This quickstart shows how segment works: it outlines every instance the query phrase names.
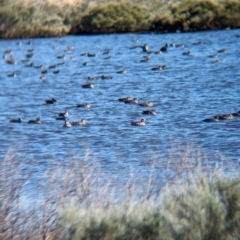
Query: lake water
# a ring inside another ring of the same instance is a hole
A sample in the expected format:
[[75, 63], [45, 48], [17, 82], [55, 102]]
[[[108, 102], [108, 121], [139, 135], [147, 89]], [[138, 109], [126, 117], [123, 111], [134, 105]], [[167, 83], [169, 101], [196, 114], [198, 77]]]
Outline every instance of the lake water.
[[[161, 159], [163, 167], [176, 145], [192, 145], [203, 152], [214, 165], [223, 155], [226, 162], [240, 163], [240, 139], [239, 135], [240, 117], [212, 123], [206, 123], [201, 120], [218, 115], [240, 111], [240, 70], [239, 66], [240, 42], [236, 35], [240, 30], [223, 30], [192, 33], [154, 34], [122, 34], [79, 36], [69, 36], [58, 38], [44, 38], [0, 41], [0, 52], [2, 52], [0, 78], [1, 85], [0, 92], [0, 136], [1, 140], [0, 156], [3, 161], [10, 150], [14, 150], [17, 158], [23, 163], [31, 160], [34, 164], [35, 177], [41, 177], [49, 167], [54, 170], [53, 160], [64, 164], [75, 157], [80, 161], [97, 159], [107, 171], [112, 174], [126, 170], [133, 166], [141, 172], [148, 171], [152, 163], [151, 159]], [[69, 112], [69, 121], [76, 121], [83, 118], [87, 119], [87, 126], [63, 127], [64, 122], [55, 119], [57, 114], [66, 110]], [[149, 53], [143, 52], [142, 47], [132, 48], [146, 43], [150, 50], [158, 50], [166, 43], [175, 43], [169, 46], [168, 51], [161, 54], [152, 53], [149, 62], [140, 61]], [[148, 108], [133, 104], [126, 104], [117, 100], [126, 96], [138, 98], [139, 102], [153, 101], [154, 107]], [[4, 63], [10, 54], [3, 52], [9, 48], [17, 59], [15, 64]], [[131, 126], [130, 122], [138, 120], [144, 117], [147, 125], [139, 127]], [[141, 111], [154, 108], [157, 112], [157, 116], [143, 115]], [[88, 80], [88, 77], [110, 75], [113, 79]], [[34, 49], [34, 55], [26, 62], [22, 61], [29, 49]], [[76, 103], [91, 103], [91, 109], [76, 108]], [[53, 97], [57, 99], [57, 105], [44, 104], [44, 100]], [[27, 120], [41, 117], [42, 124], [28, 124]], [[61, 62], [65, 64], [56, 66], [60, 72], [56, 75], [49, 66]], [[150, 70], [157, 65], [165, 65], [168, 67], [161, 71]], [[95, 87], [91, 89], [80, 87], [87, 82], [93, 83]], [[19, 117], [23, 119], [22, 123], [12, 123], [8, 120]], [[40, 63], [49, 71], [45, 74], [41, 74]], [[81, 55], [86, 52], [95, 53], [93, 57]], [[117, 70], [127, 70], [127, 74], [118, 74]], [[182, 54], [187, 50], [191, 51], [191, 56]], [[74, 50], [66, 51], [67, 46], [73, 46]], [[45, 76], [47, 80], [40, 80], [41, 75]], [[32, 61], [33, 67], [25, 66]], [[217, 52], [225, 47], [226, 52]], [[65, 54], [63, 59], [56, 57]], [[9, 76], [13, 71], [15, 76]], [[184, 44], [180, 48], [177, 44]]]

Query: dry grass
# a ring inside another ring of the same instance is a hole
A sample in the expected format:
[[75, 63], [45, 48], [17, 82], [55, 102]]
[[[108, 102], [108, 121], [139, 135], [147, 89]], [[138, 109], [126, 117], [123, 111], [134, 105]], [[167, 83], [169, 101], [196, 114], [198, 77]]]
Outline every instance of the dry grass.
[[[1, 165], [0, 190], [1, 201], [0, 208], [0, 239], [130, 239], [213, 239], [213, 234], [220, 239], [237, 239], [240, 219], [240, 180], [237, 176], [239, 170], [229, 161], [223, 159], [226, 172], [231, 172], [232, 179], [224, 177], [212, 162], [207, 159], [202, 151], [195, 146], [178, 143], [174, 143], [167, 160], [155, 158], [149, 161], [149, 169], [148, 174], [139, 172], [139, 169], [130, 169], [128, 173], [112, 174], [103, 170], [101, 163], [88, 158], [88, 151], [87, 149], [85, 159], [74, 158], [66, 163], [51, 160], [47, 171], [36, 181], [36, 168], [38, 161], [25, 159], [19, 160], [14, 152], [9, 152]], [[27, 190], [32, 183], [34, 186], [33, 195], [26, 195]]]
[[43, 0], [2, 0], [0, 3], [0, 37], [5, 38], [33, 37], [46, 36], [60, 36], [68, 34], [93, 33], [126, 32], [139, 32], [158, 31], [162, 32], [179, 30], [184, 31], [194, 31], [199, 30], [227, 28], [236, 28], [240, 27], [240, 2], [237, 0], [189, 0], [162, 1], [154, 0], [149, 1], [143, 0], [117, 0], [113, 1], [105, 0], [92, 1], [88, 0]]

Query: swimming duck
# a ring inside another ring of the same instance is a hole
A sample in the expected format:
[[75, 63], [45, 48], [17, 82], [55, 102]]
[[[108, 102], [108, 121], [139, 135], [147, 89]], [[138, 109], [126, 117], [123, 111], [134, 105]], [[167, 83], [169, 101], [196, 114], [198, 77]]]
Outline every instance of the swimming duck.
[[140, 106], [147, 107], [153, 107], [154, 105], [155, 104], [151, 101], [146, 101], [148, 102], [139, 103]]
[[165, 44], [165, 45], [160, 48], [161, 53], [162, 52], [167, 51], [168, 47], [168, 43]]
[[182, 53], [182, 55], [186, 55], [191, 56], [191, 54], [192, 56], [191, 51], [186, 51]]
[[61, 59], [65, 58], [65, 55], [64, 54], [63, 55], [59, 55], [55, 56], [59, 59]]
[[65, 121], [63, 125], [63, 127], [72, 127], [72, 124], [70, 122], [66, 121]]
[[10, 122], [15, 123], [21, 123], [22, 121], [22, 119], [21, 118], [17, 118], [15, 119], [11, 119]]
[[232, 113], [233, 116], [240, 117], [240, 111], [239, 111], [235, 113]]
[[65, 118], [69, 117], [69, 114], [67, 110], [63, 113], [59, 113], [58, 116], [61, 117], [65, 117]]
[[146, 120], [144, 119], [139, 120], [141, 121], [135, 121], [131, 122], [131, 125], [134, 126], [142, 126], [146, 125]]
[[81, 85], [83, 89], [84, 88], [94, 88], [94, 84], [90, 83], [86, 83]]
[[180, 44], [175, 44], [175, 47], [180, 48], [184, 48], [185, 46], [185, 44], [179, 43]]
[[83, 103], [81, 104], [77, 104], [76, 107], [87, 108], [91, 108], [91, 105], [88, 103]]
[[8, 54], [12, 52], [12, 49], [6, 49], [6, 51], [5, 49], [3, 53], [5, 54]]
[[159, 70], [160, 71], [166, 69], [166, 65], [161, 65], [151, 68], [151, 70]]
[[35, 54], [33, 52], [29, 52], [25, 54], [25, 57], [30, 58]]
[[16, 77], [17, 76], [15, 72], [11, 72], [6, 75], [9, 77]]
[[126, 74], [127, 72], [125, 69], [124, 70], [120, 70], [115, 73], [119, 74]]
[[193, 45], [199, 45], [203, 42], [200, 41], [196, 41], [198, 42], [194, 42]]
[[110, 54], [110, 50], [104, 50], [102, 54], [105, 55]]
[[82, 53], [81, 56], [94, 57], [97, 55], [95, 53], [85, 52], [86, 53]]
[[32, 67], [33, 66], [33, 62], [29, 62], [24, 65], [26, 67]]
[[14, 56], [12, 55], [10, 55], [9, 58], [5, 59], [5, 63], [10, 64], [15, 64], [16, 62], [16, 60]]
[[203, 121], [206, 122], [218, 122], [219, 121], [219, 117], [218, 116], [214, 116], [216, 117], [204, 119]]
[[101, 79], [112, 79], [112, 76], [108, 75], [103, 75], [102, 74]]
[[217, 58], [218, 56], [218, 54], [212, 54], [208, 56], [211, 58]]
[[85, 125], [87, 124], [87, 120], [85, 119], [81, 119], [80, 121], [72, 122], [71, 123], [72, 126], [76, 126]]
[[58, 65], [64, 65], [66, 63], [64, 61], [56, 63], [56, 65], [60, 66]]
[[47, 78], [43, 75], [42, 74], [39, 78], [40, 80], [45, 81], [46, 79]]
[[86, 79], [91, 80], [98, 80], [98, 76], [90, 76]]
[[49, 65], [48, 68], [51, 69], [56, 68], [58, 66], [55, 64], [51, 64], [53, 65]]
[[230, 120], [234, 118], [235, 117], [231, 114], [223, 114], [225, 115], [220, 115], [218, 116], [219, 120]]
[[156, 110], [152, 109], [153, 110], [145, 110], [141, 113], [143, 114], [152, 115], [157, 115], [157, 114]]
[[46, 70], [43, 66], [41, 69], [41, 73], [43, 74], [47, 73], [47, 68]]
[[134, 99], [126, 100], [123, 102], [126, 104], [138, 104], [138, 99], [136, 98], [132, 98]]
[[70, 51], [74, 50], [74, 46], [73, 45], [69, 45], [69, 47], [68, 45], [65, 51]]
[[144, 44], [142, 47], [141, 45], [143, 52], [148, 52], [149, 50], [148, 46], [146, 45], [148, 44]]
[[57, 74], [61, 71], [57, 68], [53, 70], [54, 75], [55, 74]]
[[39, 119], [41, 118], [37, 118], [34, 120], [29, 120], [28, 123], [31, 124], [40, 124], [43, 122]]
[[218, 53], [226, 53], [227, 52], [226, 48], [221, 48], [223, 49], [218, 50]]
[[36, 68], [42, 68], [42, 64], [34, 64], [33, 67]]
[[46, 99], [45, 102], [47, 104], [56, 104], [57, 102], [58, 101], [54, 98], [49, 98], [51, 99]]
[[139, 61], [142, 62], [149, 62], [149, 61], [151, 57], [151, 55], [146, 55], [148, 56], [143, 56], [143, 59]]
[[133, 99], [130, 97], [125, 97], [123, 98], [119, 98], [118, 101], [123, 102], [128, 101]]

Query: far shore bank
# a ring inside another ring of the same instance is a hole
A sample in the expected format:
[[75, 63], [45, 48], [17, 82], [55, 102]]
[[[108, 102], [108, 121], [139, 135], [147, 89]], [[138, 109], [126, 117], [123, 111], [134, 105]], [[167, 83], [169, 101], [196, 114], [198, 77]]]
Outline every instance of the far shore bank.
[[154, 0], [148, 1], [144, 0], [138, 1], [133, 0], [125, 1], [112, 1], [102, 0], [98, 1], [78, 0], [67, 1], [65, 0], [58, 1], [48, 0], [39, 2], [32, 0], [23, 0], [19, 1], [15, 0], [3, 0], [0, 4], [0, 38], [18, 38], [63, 36], [70, 34], [122, 33], [131, 32], [182, 32], [225, 29], [240, 28], [240, 1], [236, 0], [204, 0], [160, 1]]

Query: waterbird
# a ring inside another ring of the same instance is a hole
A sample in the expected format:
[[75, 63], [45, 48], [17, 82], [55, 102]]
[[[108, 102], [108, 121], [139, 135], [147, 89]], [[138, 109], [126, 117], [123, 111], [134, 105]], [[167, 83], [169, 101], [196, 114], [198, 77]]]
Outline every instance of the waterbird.
[[84, 88], [94, 88], [94, 84], [90, 83], [86, 83], [81, 85], [83, 89]]
[[221, 48], [223, 49], [218, 50], [218, 53], [226, 53], [227, 52], [226, 48]]
[[223, 114], [225, 115], [220, 115], [218, 116], [219, 120], [230, 120], [234, 118], [235, 117], [231, 114]]
[[108, 75], [103, 75], [102, 74], [101, 79], [112, 79], [112, 76]]
[[5, 63], [10, 64], [15, 64], [16, 63], [16, 59], [14, 55], [13, 57], [12, 53], [6, 60], [5, 58]]
[[151, 101], [149, 101], [145, 102], [139, 103], [140, 106], [147, 107], [153, 107], [154, 105], [155, 104]]
[[54, 74], [57, 74], [61, 71], [57, 68], [55, 68], [53, 71]]
[[71, 122], [71, 125], [74, 126], [86, 125], [87, 124], [87, 120], [85, 119], [81, 119], [81, 120], [73, 122]]
[[124, 98], [119, 98], [118, 101], [123, 102], [128, 101], [133, 99], [130, 97], [122, 97]]
[[120, 70], [115, 73], [119, 74], [126, 74], [128, 72], [124, 69], [122, 70]]
[[88, 76], [88, 78], [86, 79], [91, 80], [98, 80], [99, 77], [97, 76]]
[[20, 118], [15, 118], [17, 119], [13, 119], [9, 120], [10, 122], [15, 123], [21, 123], [22, 121], [22, 119]]
[[40, 118], [36, 118], [35, 120], [29, 120], [28, 123], [31, 124], [41, 124], [42, 122]]
[[47, 104], [56, 104], [57, 102], [58, 101], [54, 98], [49, 98], [51, 99], [46, 99], [45, 102]]
[[80, 108], [78, 107], [85, 108], [91, 108], [91, 105], [88, 103], [80, 103], [82, 104], [77, 104], [76, 107], [77, 107]]
[[149, 50], [148, 46], [146, 45], [148, 44], [144, 44], [142, 47], [141, 45], [143, 52], [148, 52]]
[[72, 124], [70, 122], [66, 121], [65, 121], [63, 125], [63, 127], [72, 127]]
[[150, 69], [153, 70], [159, 70], [160, 71], [166, 69], [166, 65], [159, 65]]
[[34, 52], [27, 52], [25, 55], [25, 57], [30, 58], [34, 55]]
[[141, 121], [132, 121], [131, 124], [133, 126], [142, 126], [146, 125], [146, 120], [144, 119], [139, 120]]
[[65, 118], [69, 117], [69, 114], [67, 110], [64, 111], [66, 112], [60, 113], [57, 115], [60, 117], [65, 117]]
[[157, 114], [156, 110], [152, 109], [153, 110], [145, 110], [141, 113], [143, 114], [150, 115], [157, 115]]
[[219, 117], [217, 116], [212, 117], [214, 118], [209, 118], [202, 120], [205, 122], [218, 122], [219, 121]]
[[45, 81], [46, 80], [46, 76], [42, 75], [39, 77], [40, 80]]
[[233, 113], [231, 114], [236, 117], [240, 117], [240, 111]]
[[97, 55], [94, 53], [88, 52], [84, 52], [86, 53], [82, 53], [81, 56], [94, 57]]
[[164, 52], [168, 50], [168, 43], [167, 43], [159, 49], [161, 50], [159, 51]]
[[125, 100], [124, 103], [127, 104], [138, 104], [138, 99], [136, 98], [132, 98], [134, 99]]
[[182, 53], [182, 55], [186, 55], [191, 56], [191, 54], [192, 56], [191, 51], [186, 51]]

